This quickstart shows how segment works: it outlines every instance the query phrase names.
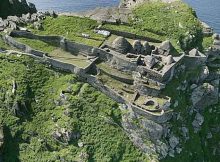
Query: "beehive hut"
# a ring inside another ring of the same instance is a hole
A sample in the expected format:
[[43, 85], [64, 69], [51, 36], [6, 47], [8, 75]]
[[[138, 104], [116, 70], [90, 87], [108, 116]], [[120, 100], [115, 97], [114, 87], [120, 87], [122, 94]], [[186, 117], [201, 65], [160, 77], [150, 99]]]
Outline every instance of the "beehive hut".
[[137, 40], [136, 39], [133, 43], [133, 49], [135, 53], [140, 54], [141, 54], [142, 50], [142, 46], [141, 41]]
[[150, 55], [152, 50], [151, 51], [151, 47], [147, 41], [146, 40], [143, 44], [142, 48], [142, 52], [140, 52], [144, 55]]
[[201, 56], [203, 54], [200, 52], [195, 48], [193, 49], [189, 52], [190, 57], [191, 56]]
[[169, 55], [164, 58], [164, 62], [166, 65], [170, 65], [176, 61], [174, 60], [172, 55]]
[[151, 69], [157, 62], [156, 58], [153, 56], [149, 55], [149, 56], [144, 57], [144, 62], [147, 67]]
[[127, 54], [132, 48], [131, 44], [123, 37], [118, 37], [113, 41], [112, 46], [115, 50], [116, 51], [123, 54]]
[[160, 54], [168, 56], [170, 53], [171, 55], [171, 52], [175, 50], [173, 46], [169, 40], [165, 40], [167, 41], [162, 42], [160, 46], [159, 47]]

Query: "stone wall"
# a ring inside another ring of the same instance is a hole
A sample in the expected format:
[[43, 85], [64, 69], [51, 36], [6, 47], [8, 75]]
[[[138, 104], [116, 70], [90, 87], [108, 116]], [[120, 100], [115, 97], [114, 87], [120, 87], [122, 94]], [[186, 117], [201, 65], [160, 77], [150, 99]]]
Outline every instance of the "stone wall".
[[162, 41], [157, 39], [148, 37], [135, 34], [127, 32], [114, 30], [112, 29], [107, 29], [103, 27], [102, 27], [98, 29], [100, 30], [104, 30], [108, 31], [112, 34], [120, 36], [131, 39], [138, 39], [150, 42], [159, 43], [163, 42]]
[[[59, 36], [52, 36], [36, 35], [30, 32], [23, 31], [19, 31], [15, 30], [10, 33], [10, 36], [15, 37], [21, 37], [31, 39], [36, 39], [45, 42], [49, 44], [52, 44], [56, 46], [60, 47], [65, 50], [71, 53], [80, 53], [85, 56], [99, 54], [100, 50], [101, 49], [94, 50], [92, 49], [96, 49], [94, 47], [71, 41], [70, 41], [63, 37]], [[95, 52], [97, 53], [94, 53]]]
[[163, 77], [162, 74], [154, 70], [146, 68], [145, 66], [138, 66], [137, 69], [138, 72], [142, 74], [146, 77], [150, 79], [152, 79], [156, 81], [161, 82], [163, 81]]
[[172, 111], [162, 112], [157, 114], [146, 111], [141, 108], [138, 107], [132, 104], [130, 104], [130, 106], [135, 113], [145, 116], [148, 120], [151, 120], [155, 122], [160, 124], [165, 123], [171, 119], [172, 117]]
[[199, 65], [205, 65], [207, 58], [208, 57], [194, 56], [185, 55], [184, 59], [184, 63], [187, 69], [190, 69]]
[[108, 73], [108, 72], [101, 69], [100, 68], [101, 73], [105, 74], [105, 75], [109, 76], [114, 79], [124, 83], [131, 84], [133, 84], [134, 80], [132, 79], [130, 79], [119, 76], [116, 74], [115, 75], [113, 74]]
[[90, 62], [92, 63], [88, 65], [88, 66], [84, 68], [80, 68], [68, 63], [62, 62], [60, 61], [46, 56], [44, 52], [35, 50], [28, 46], [24, 44], [18, 42], [14, 39], [11, 37], [7, 35], [5, 35], [4, 37], [3, 35], [3, 40], [8, 44], [11, 46], [21, 50], [22, 51], [34, 56], [41, 57], [45, 59], [45, 61], [49, 63], [53, 66], [60, 69], [67, 71], [69, 71], [76, 74], [80, 75], [84, 73], [85, 73], [91, 69], [94, 64], [94, 62]]
[[165, 72], [163, 74], [163, 82], [166, 83], [172, 80], [174, 74], [176, 69], [179, 65], [183, 64], [184, 60], [185, 54], [183, 54], [177, 59], [179, 60], [176, 60], [175, 64], [171, 65], [169, 69]]
[[[110, 88], [104, 85], [94, 76], [87, 74], [86, 75], [86, 70], [89, 70], [94, 64], [94, 62], [93, 62], [88, 66], [84, 69], [82, 69], [71, 64], [59, 61], [60, 60], [53, 59], [44, 55], [44, 53], [42, 53], [42, 55], [40, 57], [35, 54], [37, 53], [32, 52], [31, 54], [29, 53], [24, 53], [22, 54], [27, 55], [39, 59], [43, 62], [48, 63], [52, 65], [52, 67], [67, 71], [77, 74], [79, 77], [87, 82], [114, 100], [119, 103], [130, 104], [130, 101], [127, 101], [121, 96], [116, 92]], [[136, 113], [142, 114], [157, 122], [162, 122], [168, 119], [167, 115], [162, 114], [160, 115], [156, 115], [155, 117], [154, 113], [146, 111], [137, 107], [133, 107]], [[21, 44], [17, 42], [11, 37], [6, 35], [5, 38], [6, 38], [5, 41], [9, 44], [13, 46], [18, 47], [24, 50], [26, 50], [26, 48], [30, 48], [28, 51], [35, 51], [31, 49], [31, 48], [25, 45]]]
[[126, 104], [130, 106], [132, 106], [131, 107], [135, 113], [146, 116], [149, 119], [154, 121], [158, 123], [164, 123], [171, 119], [172, 115], [172, 112], [164, 112], [166, 113], [161, 112], [161, 114], [159, 113], [155, 113], [147, 111], [144, 110], [130, 103], [130, 101], [127, 101], [116, 92], [110, 88], [104, 85], [94, 76], [88, 75], [89, 74], [85, 74], [81, 77], [87, 82], [90, 84], [115, 101], [119, 103]]
[[24, 52], [32, 54], [36, 56], [42, 57], [46, 54], [45, 53], [41, 51], [35, 50], [30, 47], [15, 40], [11, 37], [7, 35], [6, 35], [2, 37], [3, 41], [9, 45], [18, 49]]

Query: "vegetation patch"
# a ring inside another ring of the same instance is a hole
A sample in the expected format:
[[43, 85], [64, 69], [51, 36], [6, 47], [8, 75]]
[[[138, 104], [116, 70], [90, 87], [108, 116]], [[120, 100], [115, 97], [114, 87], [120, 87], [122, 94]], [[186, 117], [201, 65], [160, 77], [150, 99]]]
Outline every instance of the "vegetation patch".
[[[47, 35], [57, 35], [66, 37], [67, 39], [88, 45], [94, 46], [98, 46], [104, 41], [104, 37], [100, 36], [102, 35], [97, 34], [93, 31], [98, 25], [99, 24], [95, 21], [87, 18], [83, 18], [71, 16], [72, 17], [64, 16], [59, 16], [56, 18], [47, 17], [43, 22], [43, 30], [37, 30], [31, 29], [34, 34]], [[90, 38], [86, 38], [82, 37], [82, 33], [90, 35]]]
[[16, 40], [22, 43], [27, 45], [36, 50], [42, 51], [48, 53], [49, 53], [55, 50], [57, 47], [51, 44], [43, 42], [43, 41], [38, 40], [34, 39], [22, 38], [16, 38]]
[[[4, 126], [5, 143], [2, 156], [4, 161], [8, 162], [15, 161], [25, 161], [29, 162], [38, 161], [100, 161], [104, 162], [111, 161], [148, 161], [148, 157], [142, 154], [132, 143], [124, 132], [121, 126], [121, 112], [118, 108], [118, 104], [113, 101], [87, 84], [79, 81], [75, 75], [58, 71], [55, 71], [31, 58], [23, 56], [7, 56], [0, 54], [0, 107], [0, 121]], [[56, 139], [53, 134], [57, 131], [63, 132], [67, 130], [75, 135], [69, 140], [65, 139]], [[14, 82], [17, 86], [16, 90], [13, 94], [12, 89]]]
[[153, 3], [147, 3], [142, 5], [135, 8], [133, 12], [134, 17], [130, 21], [129, 25], [112, 25], [108, 24], [104, 25], [104, 27], [121, 31], [125, 31], [134, 33], [140, 35], [151, 37], [161, 40], [169, 39], [177, 49], [189, 50], [190, 49], [197, 46], [201, 47], [202, 43], [202, 27], [193, 10], [186, 4], [182, 2], [179, 1], [171, 3], [159, 3], [161, 2]]

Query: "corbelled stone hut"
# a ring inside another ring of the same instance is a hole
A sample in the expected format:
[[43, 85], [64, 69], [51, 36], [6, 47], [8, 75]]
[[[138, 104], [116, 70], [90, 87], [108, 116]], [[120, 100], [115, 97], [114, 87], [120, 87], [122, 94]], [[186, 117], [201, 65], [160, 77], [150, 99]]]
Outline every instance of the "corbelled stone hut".
[[167, 41], [162, 42], [160, 46], [159, 45], [159, 50], [160, 54], [168, 56], [170, 54], [171, 54], [172, 51], [174, 51], [174, 47], [173, 46], [169, 40], [165, 40]]
[[168, 56], [164, 58], [164, 62], [166, 65], [170, 65], [175, 62], [175, 61], [172, 56], [173, 55], [168, 55]]
[[147, 56], [144, 58], [145, 65], [149, 68], [151, 69], [154, 65], [158, 62], [154, 56], [149, 56], [151, 55]]
[[152, 50], [151, 51], [151, 47], [147, 41], [145, 41], [144, 43], [143, 41], [142, 52], [140, 52], [144, 55], [150, 55]]
[[118, 37], [113, 41], [112, 46], [115, 50], [116, 51], [123, 54], [127, 54], [132, 48], [131, 44], [123, 37]]
[[137, 40], [136, 39], [133, 43], [133, 49], [135, 53], [140, 54], [141, 54], [142, 50], [142, 46], [141, 41]]

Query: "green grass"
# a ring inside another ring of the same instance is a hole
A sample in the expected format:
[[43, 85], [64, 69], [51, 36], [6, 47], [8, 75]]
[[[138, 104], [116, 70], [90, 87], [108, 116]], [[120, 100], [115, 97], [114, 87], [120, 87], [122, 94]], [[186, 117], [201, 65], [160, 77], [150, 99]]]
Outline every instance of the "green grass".
[[[202, 27], [198, 20], [195, 16], [194, 12], [189, 6], [182, 2], [177, 1], [172, 3], [163, 3], [159, 2], [155, 3], [147, 3], [142, 5], [135, 8], [133, 12], [135, 19], [130, 21], [130, 25], [112, 25], [106, 24], [104, 27], [117, 30], [131, 32], [136, 34], [155, 38], [163, 41], [164, 40], [169, 39], [178, 50], [180, 50], [180, 45], [178, 42], [182, 43], [181, 47], [185, 50], [198, 46], [201, 46], [202, 40]], [[187, 40], [187, 39], [190, 34], [195, 36], [191, 41]]]
[[52, 45], [39, 40], [34, 39], [22, 38], [16, 38], [16, 40], [22, 43], [27, 45], [36, 50], [39, 50], [44, 52], [49, 53], [55, 50], [57, 47]]
[[[43, 35], [57, 35], [66, 37], [67, 39], [88, 45], [94, 46], [98, 46], [104, 41], [104, 37], [103, 37], [100, 35], [96, 34], [93, 32], [94, 28], [98, 26], [97, 22], [93, 20], [86, 18], [72, 17], [64, 16], [60, 16], [56, 18], [47, 17], [43, 22], [43, 26], [44, 30], [36, 30], [32, 29], [33, 33]], [[91, 39], [82, 38], [81, 35], [82, 33], [89, 34], [91, 38]]]
[[57, 49], [55, 50], [50, 53], [49, 52], [49, 56], [55, 59], [59, 60], [63, 62], [69, 63], [77, 66], [83, 68], [87, 67], [91, 62], [87, 59], [88, 58], [84, 56], [79, 54], [78, 55], [74, 55], [61, 49]]
[[[148, 157], [144, 155], [135, 147], [121, 128], [121, 112], [118, 108], [117, 104], [106, 96], [93, 88], [89, 85], [78, 80], [75, 75], [54, 70], [29, 57], [7, 56], [0, 53], [0, 123], [4, 124], [5, 143], [2, 155], [4, 162], [23, 161], [31, 162], [38, 161], [80, 161], [79, 156], [81, 152], [89, 154], [88, 161], [108, 162], [113, 161], [133, 161], [144, 162], [148, 161]], [[72, 132], [80, 132], [80, 138], [71, 140], [68, 144], [64, 144], [56, 140], [52, 137], [52, 133], [58, 128], [63, 128]], [[13, 105], [17, 102], [20, 106], [19, 114], [15, 115], [13, 109]], [[65, 94], [67, 98], [63, 100], [59, 97], [62, 90], [67, 90], [70, 92]], [[12, 93], [12, 87], [13, 81], [16, 81], [17, 89], [15, 94]], [[77, 144], [79, 142], [84, 142], [84, 147], [80, 148]], [[63, 113], [68, 110], [69, 114], [68, 116]]]
[[107, 73], [111, 74], [112, 75], [127, 79], [133, 80], [132, 74], [127, 72], [128, 73], [115, 69], [117, 68], [110, 67], [112, 66], [104, 62], [96, 65], [98, 66], [98, 67]]
[[61, 49], [57, 47], [52, 44], [46, 43], [42, 41], [38, 40], [23, 38], [16, 38], [16, 40], [27, 45], [36, 50], [38, 50], [42, 51], [49, 54], [47, 55], [55, 59], [59, 60], [63, 62], [69, 63], [77, 66], [80, 67], [84, 68], [90, 64], [92, 62], [89, 62], [87, 58], [81, 55], [74, 55]]
[[213, 44], [213, 39], [210, 35], [210, 37], [204, 37], [203, 40], [202, 45], [204, 49], [206, 49], [212, 46]]
[[[175, 79], [169, 83], [162, 93], [172, 97], [173, 103], [177, 100], [179, 103], [178, 107], [172, 108], [175, 113], [179, 113], [183, 119], [179, 120], [171, 119], [172, 127], [172, 131], [179, 137], [184, 141], [181, 132], [182, 132], [180, 128], [183, 126], [187, 127], [189, 130], [189, 135], [190, 139], [186, 143], [181, 141], [181, 147], [184, 148], [181, 154], [176, 154], [174, 158], [168, 157], [165, 159], [161, 160], [161, 162], [177, 162], [175, 161], [182, 162], [189, 161], [191, 162], [198, 161], [217, 162], [219, 158], [219, 154], [213, 155], [213, 148], [218, 147], [219, 136], [210, 129], [215, 128], [220, 119], [219, 116], [219, 104], [205, 108], [205, 111], [201, 113], [204, 116], [205, 120], [199, 133], [195, 134], [192, 125], [195, 116], [195, 112], [191, 117], [189, 114], [189, 108], [192, 104], [190, 99], [190, 95], [192, 90], [189, 90], [189, 85], [186, 91], [177, 91], [177, 87], [179, 87], [184, 80], [187, 80], [190, 84], [190, 80], [199, 76], [199, 74], [201, 71], [201, 67], [196, 67], [195, 69], [191, 69], [182, 74], [179, 78]], [[213, 138], [208, 140], [206, 137], [208, 132], [212, 132]], [[212, 113], [209, 112], [210, 109], [213, 109]], [[207, 143], [207, 145], [204, 144]]]

